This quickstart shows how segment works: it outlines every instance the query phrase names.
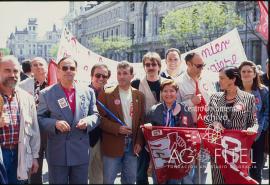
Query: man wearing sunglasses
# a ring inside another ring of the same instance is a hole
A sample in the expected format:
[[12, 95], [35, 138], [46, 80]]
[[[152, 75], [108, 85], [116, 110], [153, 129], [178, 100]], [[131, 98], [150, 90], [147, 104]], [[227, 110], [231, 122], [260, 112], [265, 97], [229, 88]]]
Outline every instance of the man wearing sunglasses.
[[[161, 68], [161, 59], [158, 53], [154, 52], [147, 52], [143, 57], [142, 62], [144, 69], [146, 73], [145, 77], [142, 78], [144, 79], [136, 79], [131, 82], [131, 86], [137, 89], [142, 92], [145, 96], [146, 107], [145, 110], [145, 114], [147, 114], [152, 106], [160, 102], [160, 87], [161, 81], [166, 78], [164, 78], [159, 76], [159, 75]], [[148, 176], [147, 172], [149, 167], [150, 158], [149, 154], [146, 150], [144, 146], [139, 154], [138, 163], [137, 174], [136, 183], [139, 184], [149, 184], [148, 180]]]
[[[91, 149], [90, 151], [89, 172], [89, 183], [92, 184], [103, 184], [103, 164], [101, 151], [100, 144], [101, 136], [102, 132], [99, 126], [96, 127], [96, 128], [89, 133], [89, 140]], [[91, 82], [90, 86], [95, 92], [96, 98], [100, 92], [104, 91], [104, 86], [106, 85], [111, 73], [106, 64], [98, 63], [92, 67], [91, 72]], [[97, 106], [98, 108], [99, 110], [99, 106]]]
[[93, 89], [89, 87], [84, 87], [73, 81], [77, 72], [77, 61], [68, 56], [61, 59], [58, 63], [57, 74], [58, 72], [59, 83], [48, 87], [44, 89], [40, 92], [38, 108], [37, 108], [39, 124], [40, 124], [42, 130], [48, 133], [47, 154], [49, 177], [49, 184], [88, 184], [89, 150], [89, 132], [99, 125], [99, 116], [96, 104], [96, 98]]
[[[193, 119], [197, 124], [197, 128], [205, 128], [204, 120], [204, 116], [206, 115], [206, 105], [208, 104], [211, 93], [216, 92], [214, 84], [209, 83], [203, 76], [202, 74], [205, 64], [201, 56], [197, 53], [192, 52], [186, 55], [185, 59], [187, 66], [187, 71], [182, 74], [180, 79], [178, 83], [181, 99], [182, 102], [188, 106], [192, 114]], [[207, 160], [205, 161], [201, 161], [200, 166], [199, 166], [191, 170], [195, 170], [194, 176], [187, 176], [184, 183], [189, 184], [194, 184], [192, 183], [199, 184], [197, 183], [205, 184], [207, 174], [204, 172], [206, 168]], [[200, 172], [199, 171], [199, 167], [201, 167]], [[202, 175], [197, 174], [199, 173]], [[197, 178], [202, 177], [199, 179]]]

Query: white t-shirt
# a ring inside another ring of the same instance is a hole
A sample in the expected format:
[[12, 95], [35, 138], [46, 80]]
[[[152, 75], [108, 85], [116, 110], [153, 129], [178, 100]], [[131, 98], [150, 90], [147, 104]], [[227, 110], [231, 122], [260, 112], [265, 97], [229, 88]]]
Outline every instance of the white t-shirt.
[[120, 96], [122, 109], [123, 113], [124, 121], [130, 129], [131, 127], [132, 129], [132, 118], [131, 114], [132, 112], [131, 113], [132, 106], [131, 108], [132, 104], [132, 95], [131, 88], [130, 88], [126, 91], [122, 89], [119, 88], [119, 92]]

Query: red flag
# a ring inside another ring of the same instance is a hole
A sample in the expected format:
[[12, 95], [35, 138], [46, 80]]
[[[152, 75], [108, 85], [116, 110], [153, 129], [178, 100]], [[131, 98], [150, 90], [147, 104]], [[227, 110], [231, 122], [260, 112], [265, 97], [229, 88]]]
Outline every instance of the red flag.
[[196, 129], [192, 129], [186, 128], [186, 129], [175, 127], [167, 127], [153, 126], [151, 130], [143, 128], [143, 132], [149, 148], [155, 171], [158, 183], [164, 183], [170, 179], [180, 179], [187, 175], [191, 168], [200, 149], [200, 138], [199, 133]]
[[224, 178], [225, 184], [259, 184], [255, 180], [251, 178], [248, 174], [249, 167], [251, 166], [250, 153], [250, 149], [254, 141], [256, 134], [252, 135], [247, 135], [247, 133], [239, 130], [224, 130], [224, 132], [217, 132], [212, 129], [207, 129], [205, 130], [199, 130], [204, 147], [210, 152], [210, 156], [213, 157], [219, 167]]
[[48, 66], [48, 79], [47, 77], [48, 81], [48, 85], [52, 85], [56, 83], [57, 83], [58, 79], [57, 81], [57, 65], [53, 59], [51, 59]]
[[268, 41], [268, 5], [267, 7], [266, 2], [262, 1], [257, 1], [258, 3], [258, 5], [260, 9], [260, 21], [258, 25], [257, 26], [256, 31], [260, 33], [265, 40]]

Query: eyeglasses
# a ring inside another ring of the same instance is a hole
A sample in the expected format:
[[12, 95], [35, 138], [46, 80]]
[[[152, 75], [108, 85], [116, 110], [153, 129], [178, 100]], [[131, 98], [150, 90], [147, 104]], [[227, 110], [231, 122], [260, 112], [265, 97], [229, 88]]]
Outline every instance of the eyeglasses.
[[66, 71], [70, 70], [71, 71], [75, 71], [76, 69], [76, 67], [72, 66], [62, 66], [62, 71]]
[[102, 76], [103, 79], [107, 79], [109, 77], [107, 75], [103, 75], [103, 74], [98, 73], [94, 75], [96, 78], [101, 78]]
[[152, 67], [156, 67], [158, 65], [155, 63], [145, 63], [146, 68], [147, 67], [150, 67], [152, 64]]
[[192, 65], [194, 65], [196, 68], [201, 69], [204, 67], [205, 67], [206, 64], [194, 64], [192, 62]]

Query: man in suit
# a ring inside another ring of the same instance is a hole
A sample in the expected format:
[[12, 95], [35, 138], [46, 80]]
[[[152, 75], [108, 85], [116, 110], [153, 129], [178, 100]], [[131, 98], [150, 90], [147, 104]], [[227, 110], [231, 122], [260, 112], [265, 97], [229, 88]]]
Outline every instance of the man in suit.
[[101, 146], [103, 154], [103, 170], [104, 184], [113, 184], [116, 177], [120, 169], [121, 175], [121, 184], [135, 184], [136, 180], [137, 162], [137, 157], [143, 145], [143, 138], [142, 131], [139, 126], [143, 124], [145, 103], [144, 96], [141, 92], [131, 87], [130, 83], [133, 77], [133, 67], [127, 62], [124, 61], [117, 64], [117, 74], [118, 86], [107, 89], [99, 95], [100, 101], [117, 117], [126, 125], [121, 125], [107, 113], [105, 111], [101, 111], [102, 120], [100, 126], [102, 130], [102, 137]]
[[38, 108], [38, 118], [41, 129], [48, 133], [47, 152], [47, 156], [49, 175], [49, 183], [55, 184], [74, 184], [86, 184], [88, 177], [89, 151], [89, 138], [88, 133], [96, 127], [99, 123], [99, 116], [96, 105], [96, 98], [93, 89], [87, 87], [83, 87], [73, 81], [77, 71], [77, 62], [70, 57], [63, 57], [58, 63], [58, 71], [59, 83], [44, 89], [40, 92]]

